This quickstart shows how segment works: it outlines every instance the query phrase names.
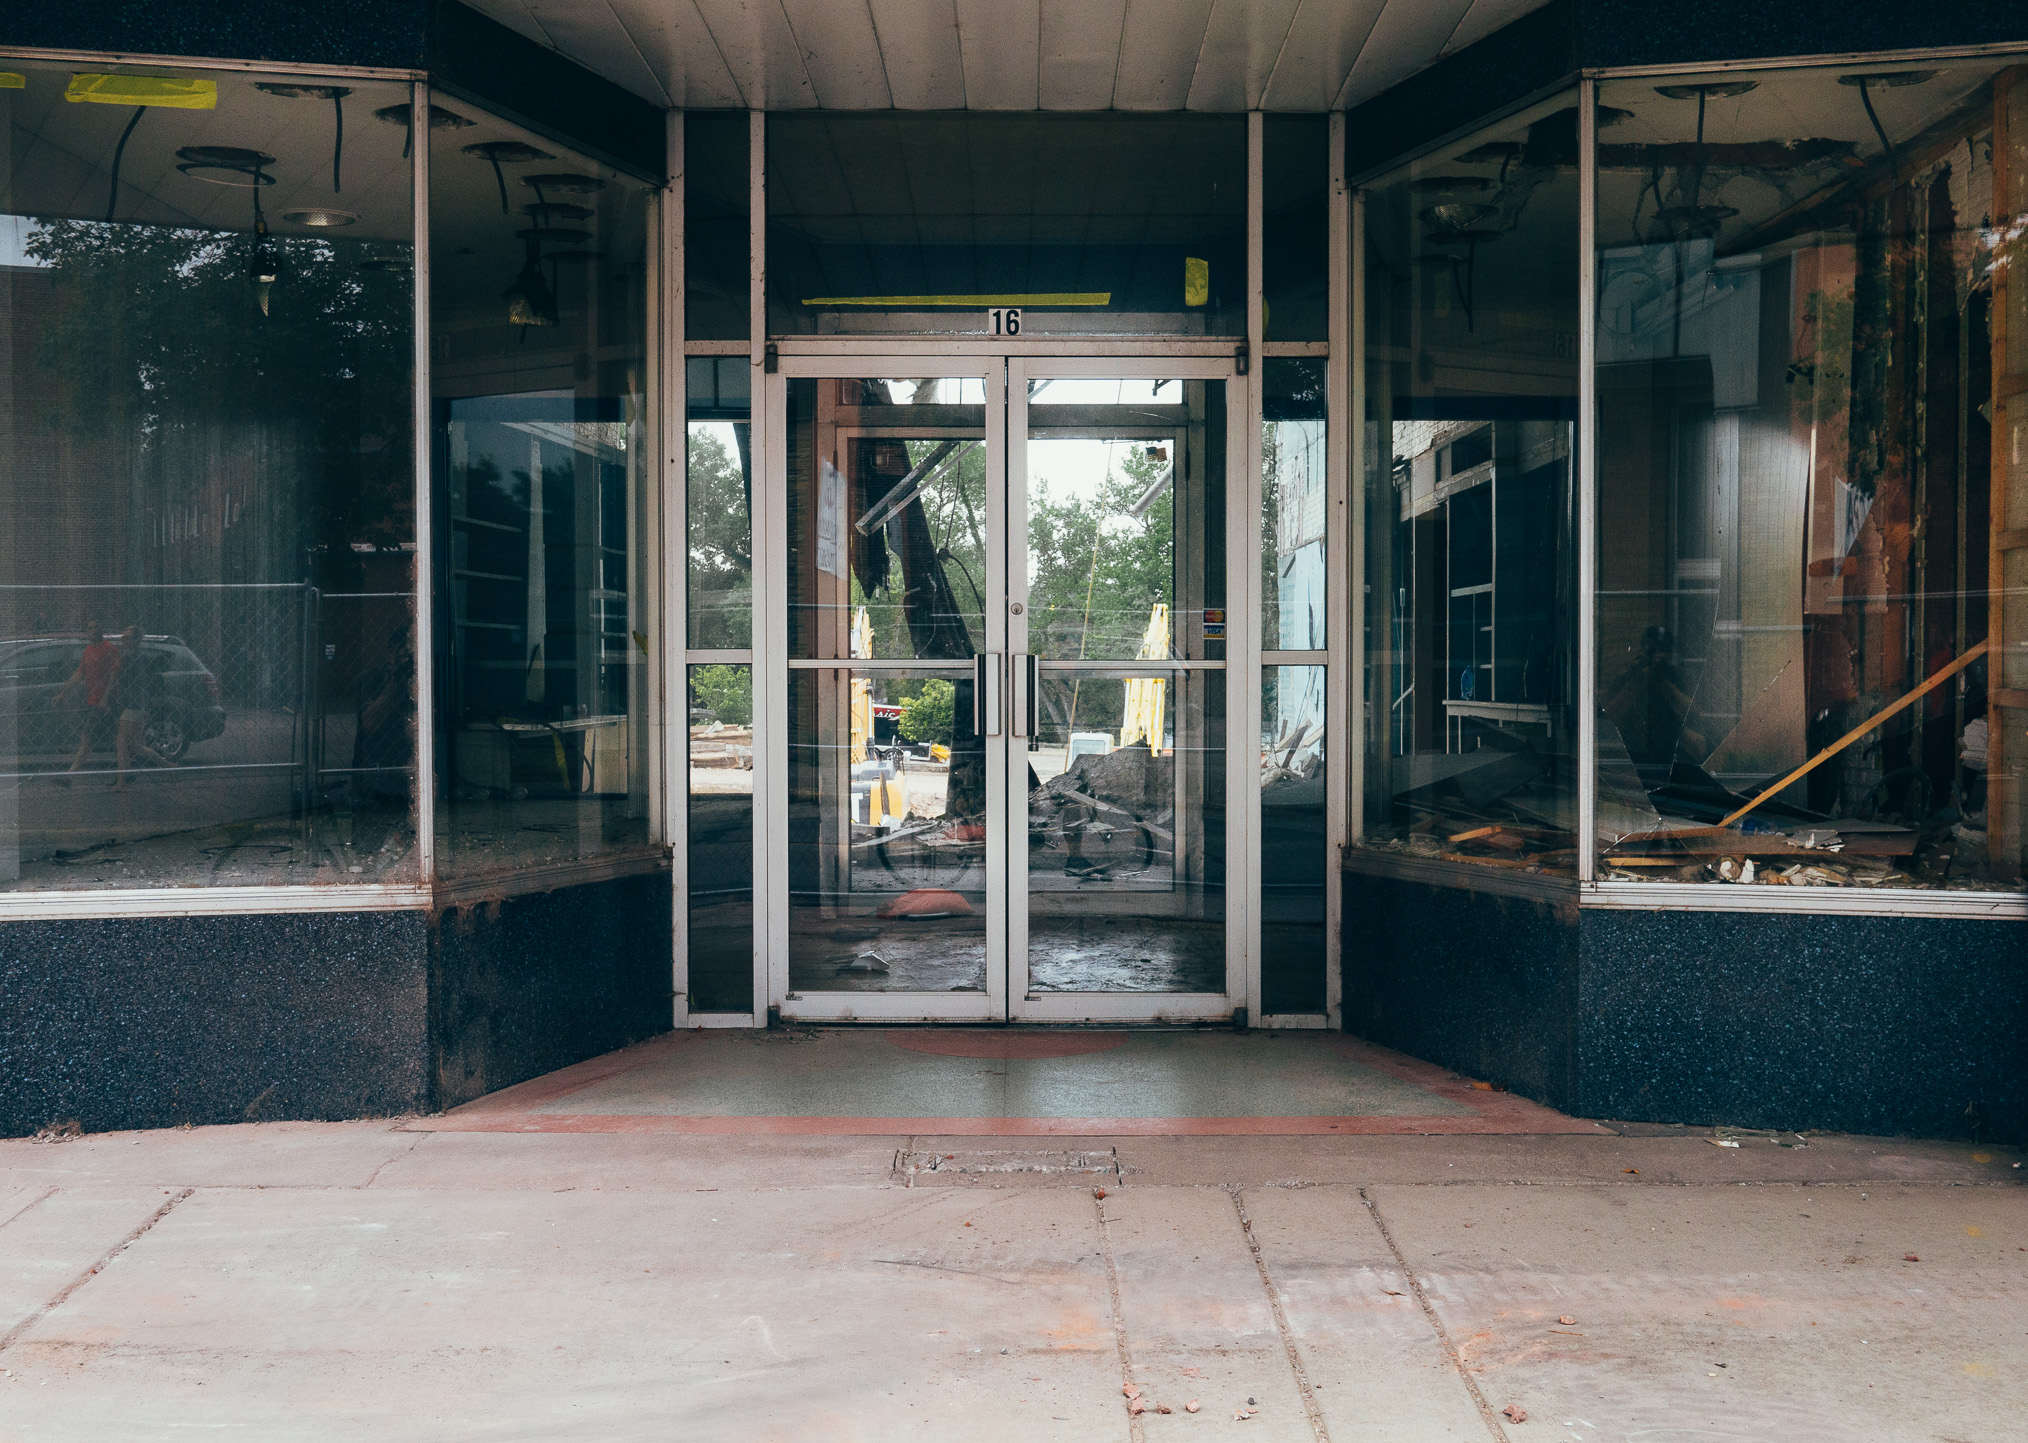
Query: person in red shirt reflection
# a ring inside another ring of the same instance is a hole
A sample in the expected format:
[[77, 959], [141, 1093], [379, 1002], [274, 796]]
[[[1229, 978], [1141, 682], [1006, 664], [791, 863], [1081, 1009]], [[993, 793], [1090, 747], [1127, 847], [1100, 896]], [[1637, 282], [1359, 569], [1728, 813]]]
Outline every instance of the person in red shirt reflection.
[[120, 652], [114, 641], [107, 636], [100, 621], [95, 618], [87, 622], [85, 630], [88, 644], [75, 671], [59, 694], [58, 706], [69, 706], [81, 698], [84, 711], [77, 748], [68, 771], [74, 773], [83, 769], [94, 750], [113, 734], [116, 720], [108, 703], [109, 695], [120, 664]]

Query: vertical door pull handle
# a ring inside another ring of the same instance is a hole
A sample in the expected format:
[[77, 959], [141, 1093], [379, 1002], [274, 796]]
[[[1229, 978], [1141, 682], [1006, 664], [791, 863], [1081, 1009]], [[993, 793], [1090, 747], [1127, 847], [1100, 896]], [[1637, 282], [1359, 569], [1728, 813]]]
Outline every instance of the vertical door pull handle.
[[1031, 654], [1015, 654], [1010, 657], [1014, 690], [1012, 732], [1014, 736], [1028, 739], [1031, 751], [1037, 746], [1038, 686], [1037, 658]]
[[980, 736], [998, 736], [1003, 728], [1000, 655], [996, 653], [979, 653], [974, 656], [974, 733]]

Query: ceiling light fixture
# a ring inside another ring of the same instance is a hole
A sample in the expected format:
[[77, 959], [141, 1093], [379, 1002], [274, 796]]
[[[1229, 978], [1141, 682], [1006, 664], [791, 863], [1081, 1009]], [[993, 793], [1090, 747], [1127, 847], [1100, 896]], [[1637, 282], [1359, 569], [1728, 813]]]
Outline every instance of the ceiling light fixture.
[[1676, 100], [1696, 99], [1698, 106], [1695, 139], [1696, 162], [1690, 169], [1687, 191], [1679, 184], [1679, 189], [1689, 197], [1684, 204], [1658, 209], [1656, 218], [1664, 222], [1676, 241], [1716, 238], [1725, 220], [1739, 214], [1737, 208], [1717, 204], [1703, 205], [1701, 194], [1706, 165], [1705, 128], [1707, 105], [1711, 98], [1736, 98], [1759, 88], [1755, 79], [1656, 86], [1658, 95]]
[[340, 209], [315, 207], [291, 210], [283, 213], [282, 219], [292, 224], [318, 228], [332, 228], [353, 225], [359, 218], [356, 213]]
[[[412, 107], [407, 104], [397, 104], [375, 109], [374, 116], [383, 122], [404, 127], [407, 132], [402, 153], [403, 160], [409, 158], [413, 147], [413, 126]], [[431, 103], [429, 107], [429, 123], [432, 130], [469, 128], [477, 124], [474, 120]]]
[[605, 180], [597, 176], [572, 173], [548, 173], [522, 177], [523, 183], [537, 189], [538, 193], [547, 192], [582, 195], [598, 193], [607, 187]]
[[275, 156], [254, 149], [229, 146], [188, 146], [177, 150], [179, 171], [196, 179], [214, 184], [258, 190], [276, 183], [273, 176], [266, 174], [265, 168], [275, 163]]
[[256, 82], [255, 89], [283, 98], [329, 99], [334, 106], [334, 148], [332, 166], [332, 179], [334, 195], [341, 192], [341, 166], [344, 130], [343, 98], [353, 93], [350, 87], [327, 85], [267, 82]]
[[465, 154], [486, 160], [492, 165], [498, 186], [502, 214], [510, 213], [508, 195], [501, 166], [506, 163], [528, 163], [540, 160], [552, 160], [554, 156], [531, 145], [517, 141], [490, 141], [470, 144], [462, 148]]
[[1839, 76], [1839, 85], [1858, 89], [1865, 112], [1881, 143], [1890, 167], [1890, 180], [1898, 184], [1898, 155], [1883, 126], [1871, 101], [1871, 87], [1898, 88], [1920, 84], [1934, 77], [1938, 72], [1934, 70], [1906, 70], [1878, 73]]
[[526, 243], [523, 268], [500, 297], [508, 304], [508, 324], [524, 326], [553, 326], [560, 323], [555, 293], [543, 276], [540, 268], [539, 231], [522, 231]]

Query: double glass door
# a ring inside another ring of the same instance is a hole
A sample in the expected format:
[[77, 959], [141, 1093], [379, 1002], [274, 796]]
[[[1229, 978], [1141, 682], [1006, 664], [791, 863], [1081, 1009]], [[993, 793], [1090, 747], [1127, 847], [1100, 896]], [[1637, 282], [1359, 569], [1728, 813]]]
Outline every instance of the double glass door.
[[782, 730], [768, 817], [770, 994], [786, 1018], [1051, 1021], [1204, 1019], [1228, 1015], [1244, 998], [1228, 820], [1239, 816], [1226, 605], [1237, 572], [1228, 539], [1240, 526], [1240, 395], [1228, 362], [918, 358], [787, 359], [773, 381], [779, 594], [767, 598]]

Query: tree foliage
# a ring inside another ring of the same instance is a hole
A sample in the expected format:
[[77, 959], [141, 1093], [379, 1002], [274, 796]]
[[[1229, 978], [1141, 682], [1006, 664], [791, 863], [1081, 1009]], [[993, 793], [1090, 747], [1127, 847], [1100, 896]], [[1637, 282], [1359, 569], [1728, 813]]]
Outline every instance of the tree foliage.
[[920, 744], [938, 743], [948, 746], [953, 741], [956, 689], [951, 682], [932, 679], [922, 683], [913, 695], [904, 702], [898, 728], [903, 739]]
[[[352, 541], [413, 540], [411, 409], [413, 303], [404, 247], [322, 238], [274, 237], [284, 263], [263, 311], [249, 271], [253, 240], [245, 234], [149, 225], [47, 219], [30, 231], [26, 252], [45, 266], [54, 295], [34, 351], [50, 399], [41, 423], [85, 441], [119, 438], [137, 449], [138, 470], [149, 470], [149, 456], [172, 457], [194, 437], [257, 433], [263, 446], [282, 446], [293, 468], [297, 548], [341, 550]], [[199, 486], [204, 477], [175, 475], [173, 463], [159, 481], [173, 502], [177, 485]]]

